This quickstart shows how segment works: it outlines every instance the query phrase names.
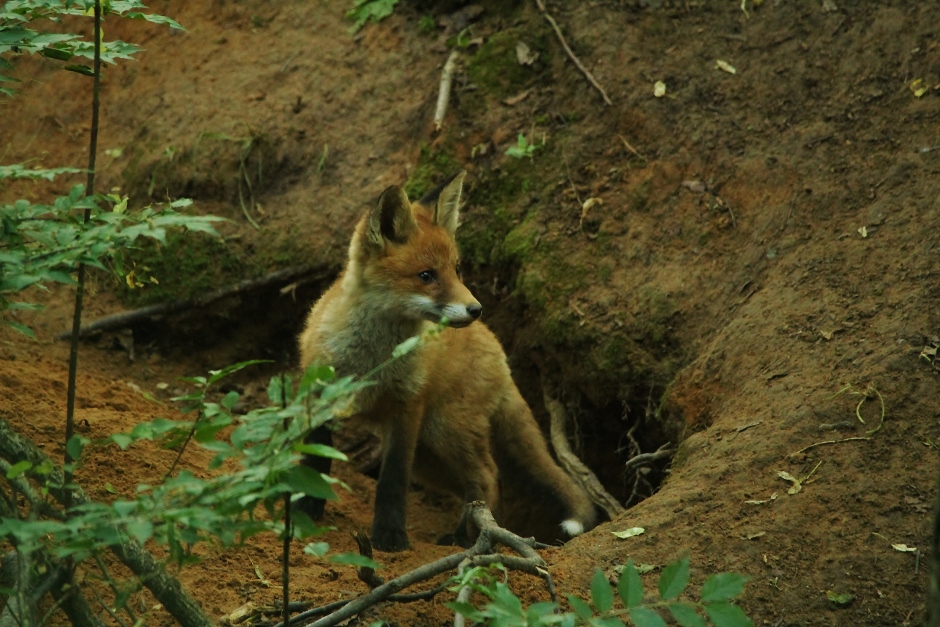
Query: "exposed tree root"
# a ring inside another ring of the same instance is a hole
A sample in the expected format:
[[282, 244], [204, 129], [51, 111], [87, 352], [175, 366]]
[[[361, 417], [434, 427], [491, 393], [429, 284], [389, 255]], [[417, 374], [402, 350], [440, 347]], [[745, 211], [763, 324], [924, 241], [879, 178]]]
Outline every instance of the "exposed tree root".
[[[330, 274], [329, 267], [322, 265], [294, 266], [293, 267], [277, 271], [257, 279], [248, 279], [201, 296], [148, 306], [107, 316], [80, 327], [79, 336], [84, 337], [95, 332], [116, 330], [146, 319], [204, 307], [224, 298], [296, 280], [304, 277], [315, 276], [324, 281]], [[58, 334], [57, 339], [69, 339], [72, 335], [72, 331], [66, 331]]]
[[550, 396], [547, 389], [543, 383], [543, 397], [545, 406], [550, 416], [550, 437], [552, 445], [561, 464], [566, 471], [589, 495], [596, 505], [603, 509], [611, 520], [626, 510], [621, 503], [606, 490], [597, 477], [572, 451], [567, 441], [566, 430], [568, 419], [567, 413], [561, 403]]

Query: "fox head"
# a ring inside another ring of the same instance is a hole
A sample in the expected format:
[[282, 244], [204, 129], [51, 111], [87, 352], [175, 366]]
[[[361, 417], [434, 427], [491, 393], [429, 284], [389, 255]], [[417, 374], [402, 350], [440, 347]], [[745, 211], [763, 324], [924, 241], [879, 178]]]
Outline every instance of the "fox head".
[[438, 194], [431, 194], [421, 201], [412, 204], [401, 187], [393, 186], [386, 189], [376, 205], [358, 226], [350, 248], [350, 266], [357, 274], [361, 287], [406, 318], [436, 322], [446, 317], [452, 327], [465, 327], [481, 316], [482, 307], [459, 277], [459, 253], [455, 239], [463, 181], [467, 172], [462, 171], [444, 186]]

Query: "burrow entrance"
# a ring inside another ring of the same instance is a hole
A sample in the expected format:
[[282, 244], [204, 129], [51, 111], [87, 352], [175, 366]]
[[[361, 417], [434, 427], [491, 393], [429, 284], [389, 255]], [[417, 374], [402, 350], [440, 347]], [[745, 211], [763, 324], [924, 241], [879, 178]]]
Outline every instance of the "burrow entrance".
[[[676, 418], [662, 415], [667, 382], [650, 378], [624, 382], [616, 390], [599, 388], [593, 375], [576, 366], [577, 354], [555, 348], [528, 323], [527, 305], [513, 299], [500, 303], [480, 289], [477, 295], [485, 307], [485, 320], [504, 344], [515, 380], [547, 435], [549, 419], [543, 400], [543, 390], [562, 403], [568, 415], [567, 435], [573, 451], [597, 476], [607, 491], [627, 508], [654, 494], [667, 475], [672, 455], [660, 452], [677, 446]], [[188, 310], [157, 320], [142, 320], [131, 325], [135, 359], [147, 359], [154, 355], [173, 362], [185, 362], [195, 376], [231, 363], [262, 358], [271, 362], [237, 374], [218, 389], [219, 395], [233, 389], [243, 395], [245, 410], [268, 403], [263, 391], [270, 376], [297, 370], [296, 340], [310, 307], [336, 276], [332, 272], [272, 285], [219, 300], [208, 307]], [[379, 467], [378, 440], [363, 429], [345, 427], [335, 440], [359, 471], [377, 479]], [[111, 340], [112, 333], [97, 337], [98, 346], [125, 348], [126, 340]], [[473, 277], [464, 277], [473, 290]]]

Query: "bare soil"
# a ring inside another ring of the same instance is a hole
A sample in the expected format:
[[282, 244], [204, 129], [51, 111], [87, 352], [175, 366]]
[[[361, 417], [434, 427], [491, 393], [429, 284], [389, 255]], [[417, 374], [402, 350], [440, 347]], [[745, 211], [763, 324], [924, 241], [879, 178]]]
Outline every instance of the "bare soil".
[[[182, 385], [177, 379], [246, 358], [270, 357], [278, 363], [238, 380], [246, 403], [261, 403], [266, 376], [294, 365], [293, 340], [320, 288], [341, 267], [352, 225], [386, 185], [408, 182], [413, 193], [462, 166], [472, 175], [460, 234], [468, 283], [486, 307], [485, 319], [504, 342], [521, 388], [541, 419], [543, 383], [564, 401], [577, 419], [576, 449], [616, 496], [634, 505], [625, 514], [545, 555], [560, 591], [584, 595], [596, 566], [612, 576], [626, 560], [662, 566], [687, 553], [693, 560], [693, 588], [715, 571], [737, 571], [752, 578], [740, 603], [758, 625], [910, 625], [922, 623], [940, 430], [936, 364], [940, 213], [940, 5], [933, 3], [795, 2], [724, 2], [618, 1], [548, 4], [573, 49], [611, 96], [609, 107], [570, 61], [533, 3], [484, 3], [482, 15], [453, 3], [402, 2], [390, 18], [350, 35], [345, 2], [155, 2], [152, 9], [179, 20], [188, 32], [109, 20], [105, 34], [147, 47], [138, 61], [106, 70], [101, 148], [122, 150], [100, 158], [102, 189], [119, 187], [136, 202], [189, 195], [201, 210], [231, 218], [221, 229], [237, 269], [208, 268], [215, 282], [305, 263], [319, 264], [324, 273], [292, 290], [231, 299], [208, 311], [135, 326], [133, 362], [126, 333], [83, 343], [77, 416], [85, 433], [98, 437], [159, 416], [177, 416], [168, 398]], [[0, 394], [3, 416], [57, 458], [62, 456], [67, 347], [54, 336], [69, 325], [71, 291], [35, 295], [48, 309], [24, 316], [38, 340], [0, 330]], [[16, 61], [21, 94], [0, 104], [4, 164], [38, 156], [45, 166], [83, 165], [89, 132], [90, 81], [34, 58]], [[280, 597], [278, 540], [258, 537], [239, 550], [206, 550], [203, 561], [180, 574], [187, 587], [214, 617]], [[104, 500], [160, 478], [176, 453], [138, 446], [128, 452], [92, 449], [78, 478], [91, 494]], [[391, 577], [452, 551], [433, 542], [452, 527], [459, 503], [416, 487], [410, 504], [413, 551], [377, 556]], [[291, 558], [295, 597], [325, 603], [364, 591], [351, 568], [321, 562], [295, 546]], [[369, 526], [374, 481], [348, 465], [335, 470], [353, 489], [328, 511], [331, 547], [354, 551], [350, 532]], [[363, 618], [417, 627], [452, 623], [446, 593], [433, 601], [381, 606]], [[455, 91], [442, 134], [431, 132], [441, 66], [464, 27]], [[102, 274], [95, 277], [85, 316], [89, 320], [127, 307], [127, 293]], [[625, 473], [627, 458], [678, 442], [675, 459]], [[3, 199], [49, 200], [49, 184], [23, 184], [0, 190]], [[514, 573], [512, 581], [526, 603], [547, 598], [542, 581]], [[504, 155], [520, 133], [540, 146], [529, 160]], [[170, 620], [141, 592], [133, 601], [158, 624]], [[516, 61], [519, 40], [539, 56], [530, 66]], [[192, 469], [204, 468], [207, 458], [194, 449], [183, 460]], [[827, 591], [855, 595], [845, 608], [829, 603]], [[645, 534], [622, 541], [609, 532], [636, 526]], [[779, 471], [805, 481], [794, 495]], [[437, 20], [430, 34], [419, 26], [425, 14]], [[656, 80], [666, 84], [664, 97], [653, 97]]]

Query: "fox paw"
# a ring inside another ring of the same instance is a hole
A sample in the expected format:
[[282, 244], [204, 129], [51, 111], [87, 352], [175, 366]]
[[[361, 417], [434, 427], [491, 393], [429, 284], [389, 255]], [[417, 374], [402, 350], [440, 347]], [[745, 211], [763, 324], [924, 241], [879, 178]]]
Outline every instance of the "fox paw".
[[371, 534], [371, 542], [374, 548], [381, 551], [390, 552], [399, 552], [411, 548], [406, 531], [402, 529], [388, 528], [376, 528], [374, 527]]

